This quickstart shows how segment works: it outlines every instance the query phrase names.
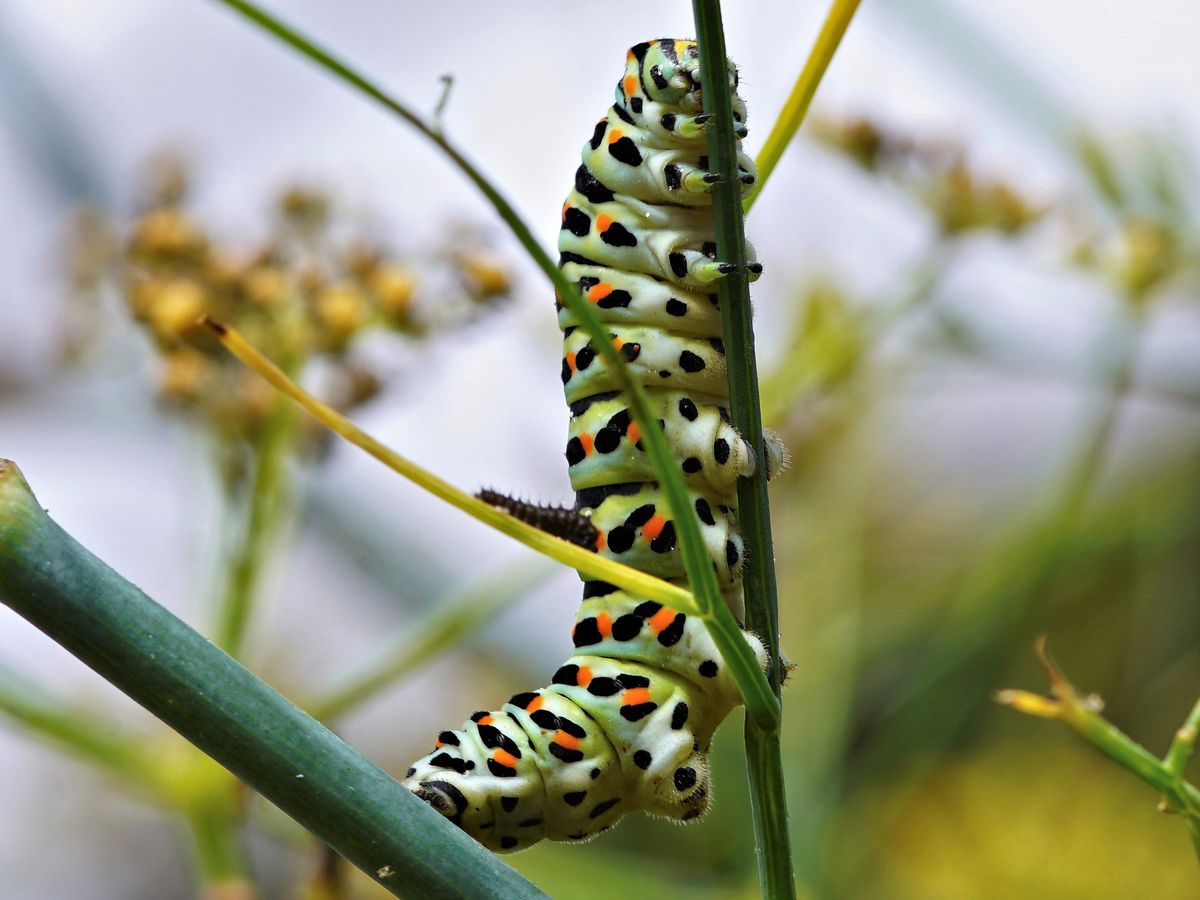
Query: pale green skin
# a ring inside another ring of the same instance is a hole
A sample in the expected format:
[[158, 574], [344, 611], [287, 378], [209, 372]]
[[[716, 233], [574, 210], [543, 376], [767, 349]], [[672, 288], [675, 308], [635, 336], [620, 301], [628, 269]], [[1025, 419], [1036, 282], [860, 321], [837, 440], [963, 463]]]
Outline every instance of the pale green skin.
[[[705, 812], [709, 796], [707, 753], [713, 732], [741, 697], [702, 621], [686, 616], [675, 641], [664, 643], [662, 623], [679, 614], [666, 609], [651, 617], [640, 599], [615, 590], [584, 599], [576, 618], [577, 650], [546, 688], [516, 697], [488, 720], [520, 752], [511, 775], [498, 776], [487, 769], [495, 747], [485, 747], [479, 726], [471, 722], [414, 766], [404, 783], [492, 850], [519, 850], [541, 839], [581, 841], [601, 832], [633, 809], [684, 821]], [[714, 240], [711, 202], [698, 161], [705, 151], [699, 91], [691, 77], [698, 67], [694, 44], [671, 43], [681, 56], [653, 41], [641, 56], [631, 49], [616, 100], [634, 126], [610, 109], [604, 136], [616, 127], [632, 141], [642, 162], [635, 166], [612, 157], [605, 143], [584, 145], [583, 163], [614, 196], [596, 203], [574, 189], [566, 203], [595, 223], [604, 215], [636, 236], [637, 246], [621, 248], [601, 239], [595, 226], [583, 237], [563, 229], [559, 249], [590, 261], [565, 261], [562, 272], [585, 289], [598, 283], [629, 294], [626, 306], [595, 305], [619, 345], [641, 345], [629, 367], [659, 410], [667, 440], [682, 466], [700, 464], [686, 476], [693, 503], [704, 501], [712, 523], [700, 522], [705, 542], [730, 604], [739, 613], [743, 548], [736, 521], [736, 480], [755, 471], [753, 452], [726, 420], [727, 388], [720, 312], [710, 291], [719, 273], [705, 246]], [[640, 485], [633, 494], [611, 493], [592, 508], [580, 497], [579, 509], [605, 537], [599, 553], [661, 577], [683, 581], [684, 570], [678, 547], [654, 549], [640, 524], [629, 548], [614, 553], [611, 540], [633, 512], [650, 504], [665, 517], [668, 511], [646, 455], [625, 430], [618, 445], [603, 453], [594, 448], [570, 467], [571, 483], [577, 491], [617, 484]], [[618, 389], [601, 356], [579, 366], [591, 339], [561, 307], [568, 403]], [[570, 422], [570, 438], [591, 440], [629, 405], [620, 393], [594, 402]], [[550, 749], [561, 736], [543, 710], [583, 730], [578, 761], [564, 761]], [[599, 696], [590, 691], [619, 676], [646, 685]], [[641, 622], [634, 638], [618, 639], [617, 622]], [[657, 704], [644, 718], [626, 718], [641, 702]], [[756, 636], [745, 637], [763, 664], [766, 653]], [[672, 270], [671, 254], [681, 254], [687, 270], [680, 274]], [[572, 667], [585, 667], [592, 679], [571, 678]], [[667, 84], [657, 87], [650, 72], [656, 65]], [[735, 98], [735, 115], [744, 122], [745, 105]], [[661, 518], [643, 525], [664, 535]], [[738, 155], [746, 174], [754, 173], [749, 157]], [[714, 450], [719, 440], [728, 449], [719, 462]], [[662, 125], [665, 114], [676, 116], [672, 131]], [[686, 722], [679, 722], [681, 704], [687, 704]]]

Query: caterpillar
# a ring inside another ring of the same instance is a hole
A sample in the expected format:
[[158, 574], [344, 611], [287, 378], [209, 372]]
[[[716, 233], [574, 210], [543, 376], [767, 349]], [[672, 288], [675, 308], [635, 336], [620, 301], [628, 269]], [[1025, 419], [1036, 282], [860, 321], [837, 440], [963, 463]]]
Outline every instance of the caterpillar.
[[[736, 518], [736, 481], [756, 471], [754, 453], [729, 422], [721, 313], [712, 284], [733, 269], [716, 259], [710, 190], [718, 177], [708, 171], [698, 49], [694, 41], [663, 39], [638, 44], [629, 51], [613, 105], [595, 127], [561, 213], [560, 267], [609, 326], [611, 338], [650, 398], [683, 474], [726, 600], [740, 617], [744, 549]], [[707, 755], [714, 730], [741, 698], [702, 622], [668, 607], [630, 595], [610, 584], [584, 578], [583, 599], [571, 634], [576, 653], [553, 674], [550, 686], [512, 696], [499, 711], [476, 711], [460, 730], [439, 733], [433, 751], [409, 769], [403, 784], [493, 851], [521, 850], [542, 839], [575, 842], [594, 837], [633, 809], [686, 822], [705, 813], [710, 798]], [[668, 580], [686, 580], [676, 534], [628, 403], [590, 337], [560, 300], [556, 305], [565, 343], [561, 375], [571, 415], [566, 455], [576, 502], [572, 510], [546, 508], [484, 491], [486, 501], [560, 535], [584, 535], [596, 552]], [[745, 103], [736, 95], [737, 69], [728, 64], [738, 142], [745, 134]], [[753, 162], [739, 150], [739, 177], [744, 191], [754, 182]], [[766, 466], [773, 471], [782, 463], [783, 447], [771, 439]], [[763, 665], [767, 656], [757, 636], [744, 636]], [[747, 277], [757, 278], [762, 265], [750, 262]]]

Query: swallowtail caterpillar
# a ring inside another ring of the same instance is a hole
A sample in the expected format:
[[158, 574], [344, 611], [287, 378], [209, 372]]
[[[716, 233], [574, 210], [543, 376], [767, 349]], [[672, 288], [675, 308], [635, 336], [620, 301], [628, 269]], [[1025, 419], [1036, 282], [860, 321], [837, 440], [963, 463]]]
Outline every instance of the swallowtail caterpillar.
[[[736, 479], [755, 472], [754, 452], [730, 425], [721, 315], [714, 286], [733, 266], [716, 260], [710, 190], [717, 177], [708, 171], [697, 44], [662, 38], [631, 48], [613, 106], [595, 128], [561, 213], [560, 266], [609, 326], [611, 337], [658, 410], [664, 433], [682, 468], [708, 550], [734, 614], [740, 614], [743, 547], [736, 520]], [[408, 770], [404, 783], [418, 796], [494, 851], [518, 851], [542, 839], [579, 842], [607, 829], [633, 809], [686, 822], [705, 813], [710, 798], [707, 755], [714, 730], [741, 698], [702, 622], [604, 583], [587, 579], [572, 635], [576, 653], [554, 673], [549, 686], [512, 696], [499, 710], [475, 712], [460, 730], [440, 733], [433, 751]], [[572, 512], [535, 507], [486, 491], [483, 499], [623, 563], [669, 580], [686, 578], [675, 535], [628, 404], [587, 333], [560, 302], [558, 312], [564, 339], [562, 378], [571, 416], [566, 454], [577, 501]], [[728, 66], [738, 138], [745, 136], [745, 105], [736, 95], [737, 71]], [[738, 152], [742, 190], [754, 183], [753, 162]], [[767, 467], [772, 471], [782, 464], [783, 448], [769, 437]], [[744, 637], [764, 664], [762, 642], [747, 632]], [[752, 261], [747, 276], [757, 278], [762, 266]]]

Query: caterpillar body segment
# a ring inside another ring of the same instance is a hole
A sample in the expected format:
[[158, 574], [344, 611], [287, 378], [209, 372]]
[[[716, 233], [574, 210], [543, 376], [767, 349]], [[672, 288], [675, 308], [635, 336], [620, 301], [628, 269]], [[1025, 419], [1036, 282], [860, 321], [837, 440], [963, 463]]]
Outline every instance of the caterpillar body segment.
[[[730, 424], [722, 323], [713, 283], [731, 270], [717, 258], [704, 133], [710, 118], [701, 111], [701, 72], [695, 42], [663, 38], [630, 49], [614, 103], [583, 149], [582, 162], [561, 213], [560, 266], [607, 325], [609, 339], [647, 393], [683, 474], [708, 554], [730, 607], [740, 616], [744, 546], [737, 522], [736, 482], [758, 468], [751, 447]], [[710, 797], [707, 756], [714, 731], [741, 697], [702, 621], [597, 580], [584, 580], [583, 599], [571, 634], [574, 652], [543, 688], [517, 694], [498, 710], [478, 712], [459, 730], [442, 732], [434, 749], [407, 772], [405, 786], [487, 846], [500, 852], [522, 849], [542, 839], [580, 843], [635, 809], [686, 822], [705, 813]], [[561, 378], [571, 414], [566, 454], [581, 530], [570, 516], [494, 494], [488, 501], [526, 519], [583, 534], [596, 552], [656, 576], [683, 583], [686, 577], [671, 511], [647, 457], [629, 403], [592, 338], [560, 302], [557, 307], [564, 338]], [[783, 463], [783, 446], [771, 439], [765, 461], [770, 475]], [[739, 152], [742, 191], [754, 181], [753, 162]], [[747, 632], [745, 638], [762, 665], [767, 661], [761, 641]], [[745, 105], [734, 95], [734, 118], [744, 135]], [[731, 64], [723, 74], [736, 90], [737, 72]], [[750, 252], [749, 278], [762, 271]]]
[[[597, 835], [635, 808], [685, 822], [705, 813], [709, 797], [707, 752], [715, 729], [740, 698], [703, 624], [665, 606], [635, 598], [595, 580], [585, 584], [585, 597], [571, 635], [578, 652], [557, 669], [547, 687], [513, 696], [500, 710], [475, 712], [461, 730], [440, 733], [434, 751], [411, 767], [404, 781], [414, 792], [495, 852], [521, 850], [544, 838], [578, 843]], [[750, 638], [762, 662], [766, 659], [760, 643]]]

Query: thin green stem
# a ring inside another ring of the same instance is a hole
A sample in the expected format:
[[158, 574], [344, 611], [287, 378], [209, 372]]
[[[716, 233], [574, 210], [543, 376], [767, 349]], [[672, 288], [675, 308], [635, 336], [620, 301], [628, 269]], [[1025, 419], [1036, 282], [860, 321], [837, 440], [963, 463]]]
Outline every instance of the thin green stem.
[[61, 645], [397, 896], [463, 898], [499, 896], [521, 898], [545, 895], [426, 804], [203, 637], [91, 555], [48, 517], [13, 463], [0, 460], [0, 600]]
[[1184, 722], [1177, 731], [1165, 756], [1163, 762], [1166, 769], [1175, 779], [1182, 779], [1188, 764], [1192, 758], [1200, 731], [1200, 700], [1197, 700]]
[[290, 27], [246, 0], [219, 0], [400, 117], [435, 144], [481, 192], [527, 252], [551, 281], [562, 301], [589, 334], [622, 393], [626, 395], [676, 527], [682, 559], [703, 620], [744, 696], [749, 716], [767, 728], [778, 727], [779, 704], [721, 594], [696, 515], [680, 471], [645, 392], [630, 373], [624, 358], [612, 344], [608, 330], [592, 307], [582, 298], [577, 286], [565, 278], [514, 209], [484, 175], [433, 126], [336, 57]]
[[493, 619], [502, 609], [524, 595], [551, 571], [539, 560], [534, 566], [526, 562], [436, 603], [433, 611], [414, 627], [408, 626], [374, 659], [339, 684], [304, 705], [309, 714], [321, 721], [327, 722], [346, 715], [406, 674], [443, 651], [449, 646]]
[[811, 51], [786, 102], [756, 159], [757, 179], [753, 192], [743, 200], [743, 211], [749, 212], [786, 149], [798, 131], [806, 115], [814, 95], [858, 7], [860, 0], [834, 0]]
[[32, 734], [55, 744], [73, 755], [154, 793], [158, 790], [160, 783], [159, 769], [154, 755], [147, 750], [145, 741], [121, 733], [117, 728], [81, 709], [68, 705], [5, 667], [0, 665], [0, 711]]
[[220, 797], [218, 802], [200, 805], [185, 812], [194, 855], [198, 878], [208, 897], [232, 896], [234, 885], [238, 888], [238, 896], [256, 896], [253, 883], [248, 874], [245, 856], [238, 840], [237, 821]]
[[[1046, 652], [1046, 643], [1044, 637], [1038, 641], [1037, 652], [1050, 686], [1050, 697], [1019, 690], [1003, 690], [994, 695], [997, 702], [1023, 713], [1064, 723], [1100, 751], [1162, 794], [1168, 805], [1163, 809], [1183, 814], [1200, 859], [1200, 792], [1170, 766], [1171, 752], [1165, 760], [1160, 760], [1102, 717], [1098, 711], [1098, 703], [1092, 698], [1081, 698]], [[1180, 730], [1184, 743], [1195, 741], [1196, 727], [1200, 725], [1200, 703], [1198, 703]]]
[[227, 578], [219, 610], [215, 642], [234, 658], [241, 655], [264, 565], [284, 509], [287, 491], [287, 462], [295, 433], [296, 414], [293, 406], [278, 398], [266, 419], [262, 433], [253, 445], [255, 463], [250, 494], [244, 502], [245, 520], [243, 530], [237, 537], [228, 561]]
[[[739, 518], [747, 551], [743, 574], [747, 627], [762, 638], [769, 654], [767, 676], [774, 698], [778, 700], [782, 675], [773, 548], [766, 483], [766, 465], [754, 341], [746, 266], [747, 262], [730, 86], [724, 76], [727, 58], [719, 0], [693, 0], [702, 72], [711, 73], [704, 81], [703, 111], [713, 117], [708, 128], [708, 150], [714, 168], [723, 177], [713, 189], [713, 197], [718, 259], [736, 264], [736, 270], [718, 283], [724, 329], [732, 424], [750, 444], [759, 463], [754, 478], [738, 480]], [[765, 898], [793, 898], [795, 894], [778, 724], [747, 717], [745, 737], [761, 888]]]

